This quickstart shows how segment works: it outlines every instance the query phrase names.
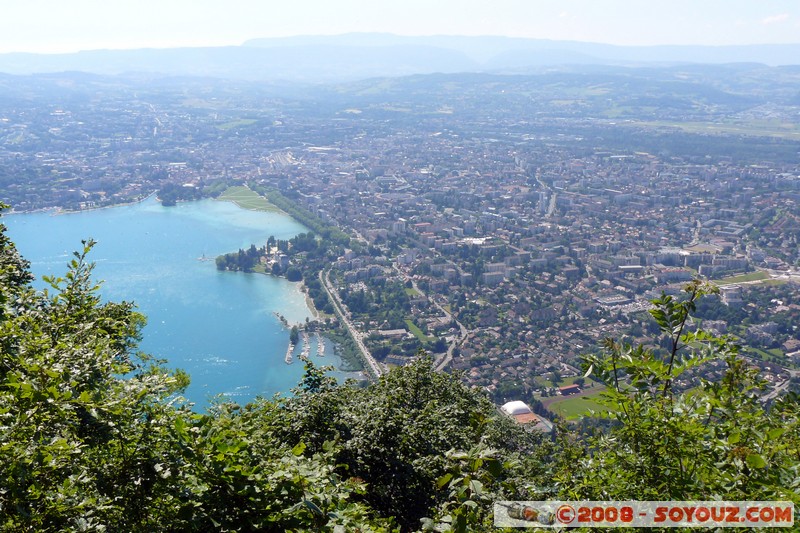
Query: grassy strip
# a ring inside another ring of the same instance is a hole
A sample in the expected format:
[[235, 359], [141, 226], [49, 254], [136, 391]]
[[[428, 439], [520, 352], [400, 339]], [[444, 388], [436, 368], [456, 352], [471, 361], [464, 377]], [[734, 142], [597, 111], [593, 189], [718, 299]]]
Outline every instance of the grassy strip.
[[791, 123], [771, 122], [758, 122], [754, 121], [734, 123], [692, 122], [638, 121], [633, 124], [656, 127], [674, 127], [689, 133], [710, 134], [729, 134], [765, 137], [773, 137], [794, 140], [800, 139], [800, 132], [795, 124]]
[[745, 350], [750, 352], [755, 356], [763, 360], [768, 361], [779, 361], [785, 356], [781, 350], [773, 350], [764, 350], [750, 346], [746, 346]]
[[244, 186], [231, 186], [218, 197], [219, 200], [230, 201], [234, 203], [241, 208], [250, 210], [266, 212], [280, 212], [279, 208], [257, 193]]
[[419, 327], [417, 327], [411, 319], [406, 319], [405, 322], [410, 332], [415, 335], [420, 342], [424, 343], [429, 342], [433, 342], [436, 338], [426, 336]]
[[731, 284], [747, 282], [767, 280], [770, 277], [768, 273], [760, 271], [756, 271], [758, 272], [754, 272], [723, 278], [715, 282], [718, 284]]
[[236, 128], [249, 126], [254, 124], [258, 121], [255, 119], [247, 119], [243, 118], [243, 119], [234, 120], [217, 126], [218, 129], [225, 131], [230, 130]]

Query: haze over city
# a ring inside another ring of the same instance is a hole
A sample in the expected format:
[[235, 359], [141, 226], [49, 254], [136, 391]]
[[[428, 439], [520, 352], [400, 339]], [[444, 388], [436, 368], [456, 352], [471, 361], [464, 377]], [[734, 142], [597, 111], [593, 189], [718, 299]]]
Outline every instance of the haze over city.
[[0, 27], [0, 52], [64, 53], [85, 50], [219, 46], [239, 45], [248, 39], [302, 35], [333, 35], [355, 32], [377, 32], [411, 36], [434, 35], [484, 35], [595, 42], [622, 45], [655, 45], [676, 44], [709, 45], [778, 44], [796, 43], [800, 34], [800, 4], [791, 0], [756, 2], [745, 0], [714, 0], [699, 2], [688, 0], [606, 0], [601, 2], [586, 0], [498, 0], [493, 2], [470, 0], [453, 1], [393, 0], [377, 2], [364, 0], [269, 2], [254, 0], [187, 0], [123, 2], [107, 2], [99, 0], [34, 0], [23, 2], [5, 2]]

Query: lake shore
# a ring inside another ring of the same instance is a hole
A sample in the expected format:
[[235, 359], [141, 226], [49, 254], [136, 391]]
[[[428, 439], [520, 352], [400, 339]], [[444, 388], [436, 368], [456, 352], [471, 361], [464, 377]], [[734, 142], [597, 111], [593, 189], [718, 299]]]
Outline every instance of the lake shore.
[[78, 209], [68, 209], [58, 206], [27, 210], [19, 210], [13, 209], [6, 214], [10, 215], [20, 215], [52, 212], [50, 216], [56, 216], [89, 212], [115, 208], [119, 207], [135, 205], [145, 202], [157, 194], [157, 191], [153, 191], [146, 196], [139, 199], [107, 205]]
[[[300, 364], [287, 365], [283, 362], [289, 334], [272, 314], [278, 311], [294, 323], [302, 323], [311, 313], [305, 300], [292, 285], [283, 280], [236, 275], [221, 275], [210, 261], [197, 261], [203, 250], [210, 257], [248, 242], [260, 242], [272, 234], [282, 241], [304, 231], [304, 227], [285, 215], [248, 211], [227, 202], [198, 201], [182, 203], [175, 207], [163, 207], [151, 196], [148, 201], [119, 209], [84, 210], [65, 217], [52, 217], [49, 212], [10, 216], [2, 220], [21, 254], [31, 262], [37, 286], [46, 287], [40, 280], [44, 276], [61, 276], [76, 242], [89, 236], [98, 242], [89, 257], [95, 264], [93, 279], [104, 280], [100, 294], [109, 301], [133, 301], [147, 318], [138, 349], [167, 361], [168, 367], [184, 369], [192, 378], [185, 395], [201, 409], [217, 394], [228, 394], [241, 403], [260, 395], [288, 394], [302, 378], [304, 370]], [[320, 358], [319, 363], [339, 365], [339, 360], [332, 357], [332, 344], [327, 342], [329, 358]]]
[[310, 297], [305, 289], [303, 282], [300, 282], [298, 288], [302, 292], [304, 296], [305, 301], [315, 321], [316, 320], [321, 320], [321, 314]]

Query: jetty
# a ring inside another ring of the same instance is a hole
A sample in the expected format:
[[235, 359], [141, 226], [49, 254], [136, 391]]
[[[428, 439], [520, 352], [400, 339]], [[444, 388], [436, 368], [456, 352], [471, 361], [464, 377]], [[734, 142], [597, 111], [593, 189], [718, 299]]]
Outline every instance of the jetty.
[[293, 361], [293, 353], [295, 348], [294, 344], [290, 342], [285, 356], [285, 360], [286, 364], [291, 364]]
[[308, 332], [303, 331], [303, 346], [302, 351], [300, 356], [299, 356], [301, 360], [307, 360], [310, 354], [310, 345], [309, 336]]
[[290, 326], [287, 319], [284, 316], [277, 312], [272, 313], [275, 315], [283, 326], [289, 328]]
[[325, 343], [323, 338], [319, 332], [316, 333], [317, 347], [317, 356], [320, 357], [324, 357], [325, 355]]

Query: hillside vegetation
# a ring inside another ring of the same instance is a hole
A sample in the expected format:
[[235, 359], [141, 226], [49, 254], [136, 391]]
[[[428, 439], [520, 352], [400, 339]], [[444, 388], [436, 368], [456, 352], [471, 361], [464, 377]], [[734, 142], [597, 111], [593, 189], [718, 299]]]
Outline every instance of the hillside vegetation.
[[[492, 529], [492, 503], [497, 500], [610, 499], [789, 500], [800, 504], [800, 401], [791, 395], [765, 406], [756, 397], [760, 384], [729, 342], [699, 332], [685, 333], [683, 326], [697, 299], [710, 289], [697, 283], [688, 286], [685, 300], [657, 299], [653, 316], [672, 344], [671, 357], [661, 360], [643, 348], [608, 340], [604, 353], [587, 359], [587, 372], [608, 386], [603, 402], [610, 407], [610, 430], [582, 432], [561, 427], [555, 442], [524, 430], [498, 413], [481, 392], [465, 387], [456, 376], [434, 372], [427, 357], [392, 371], [366, 388], [339, 384], [311, 365], [291, 398], [259, 399], [245, 406], [221, 402], [198, 414], [180, 398], [189, 378], [137, 350], [144, 319], [130, 302], [104, 303], [92, 278], [91, 241], [75, 254], [64, 277], [47, 279], [47, 290], [34, 290], [28, 265], [0, 226], [0, 531], [479, 531]], [[684, 396], [673, 392], [670, 384], [682, 371], [712, 360], [726, 364], [724, 377]]]

